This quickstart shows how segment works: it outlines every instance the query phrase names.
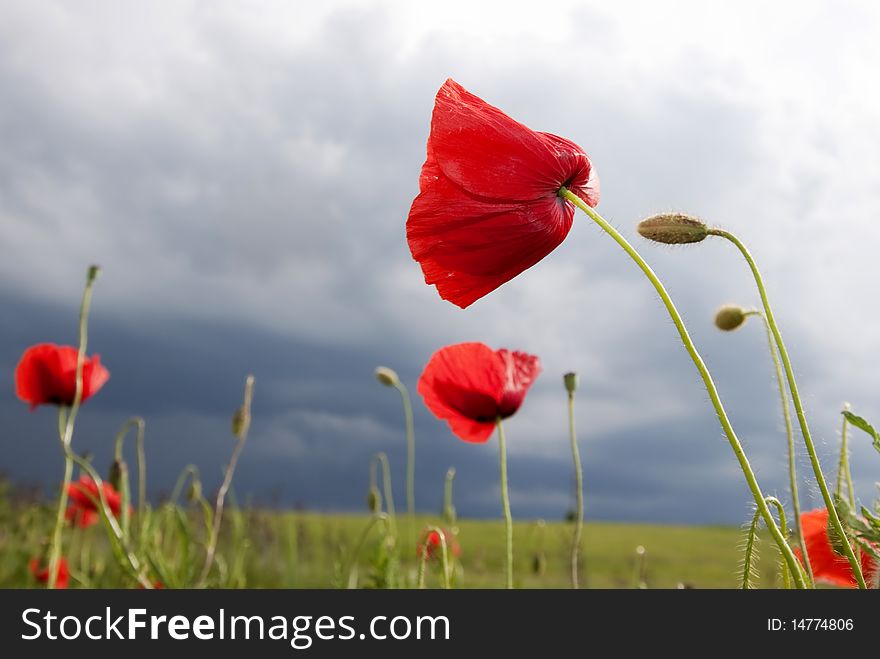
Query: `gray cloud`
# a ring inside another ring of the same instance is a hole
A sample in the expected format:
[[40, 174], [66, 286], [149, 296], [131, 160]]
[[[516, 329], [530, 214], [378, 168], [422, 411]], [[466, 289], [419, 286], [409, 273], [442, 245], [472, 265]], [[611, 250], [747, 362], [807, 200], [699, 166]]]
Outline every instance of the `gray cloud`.
[[[324, 508], [361, 507], [371, 453], [386, 449], [397, 466], [404, 462], [399, 400], [372, 381], [372, 367], [387, 362], [412, 385], [434, 348], [472, 339], [540, 354], [546, 370], [509, 429], [515, 514], [559, 517], [571, 490], [561, 373], [574, 368], [582, 374], [578, 419], [586, 466], [589, 514], [603, 518], [738, 522], [748, 514], [749, 496], [695, 372], [649, 285], [608, 238], [580, 217], [567, 241], [546, 260], [463, 313], [439, 299], [409, 257], [403, 227], [421, 164], [434, 92], [449, 74], [534, 128], [563, 134], [586, 146], [603, 180], [602, 211], [639, 247], [668, 285], [715, 377], [766, 491], [786, 496], [784, 440], [763, 332], [757, 324], [725, 337], [711, 327], [712, 310], [722, 302], [757, 303], [745, 265], [728, 245], [714, 243], [683, 250], [641, 244], [631, 228], [644, 215], [671, 207], [694, 212], [743, 234], [765, 270], [826, 463], [833, 466], [841, 402], [848, 398], [867, 416], [880, 417], [872, 392], [879, 386], [880, 316], [864, 303], [877, 287], [868, 265], [878, 236], [875, 113], [879, 100], [839, 69], [862, 71], [863, 50], [849, 49], [815, 68], [784, 52], [768, 65], [756, 47], [735, 50], [697, 8], [691, 14], [706, 34], [676, 28], [646, 6], [638, 16], [562, 3], [552, 31], [513, 12], [492, 31], [386, 4], [367, 10], [343, 4], [301, 15], [284, 2], [259, 16], [234, 3], [171, 3], [133, 13], [101, 4], [86, 12], [50, 2], [0, 6], [0, 238], [5, 249], [0, 265], [0, 362], [6, 394], [0, 407], [10, 441], [0, 466], [18, 479], [52, 485], [59, 470], [48, 410], [29, 415], [14, 398], [11, 372], [23, 347], [44, 340], [73, 343], [82, 272], [91, 261], [104, 265], [94, 304], [91, 344], [110, 367], [114, 378], [83, 414], [76, 443], [106, 459], [115, 428], [131, 413], [148, 418], [152, 491], [169, 490], [178, 469], [196, 461], [210, 481], [228, 457], [228, 420], [247, 372], [258, 375], [253, 436], [237, 475], [239, 494]], [[464, 446], [419, 405], [419, 501], [438, 509], [445, 469], [456, 464], [458, 508], [463, 514], [497, 515], [496, 445]], [[854, 469], [861, 497], [871, 497], [877, 458], [866, 442], [854, 441]], [[804, 55], [828, 23], [819, 8], [785, 43]], [[781, 18], [772, 13], [749, 38], [775, 49]], [[852, 25], [834, 14], [839, 36]]]

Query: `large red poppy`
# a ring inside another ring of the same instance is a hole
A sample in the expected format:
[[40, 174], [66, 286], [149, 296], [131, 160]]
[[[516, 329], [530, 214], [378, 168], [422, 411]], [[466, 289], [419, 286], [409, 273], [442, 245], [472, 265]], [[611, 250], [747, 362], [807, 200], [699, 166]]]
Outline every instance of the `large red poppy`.
[[[78, 350], [71, 346], [60, 346], [46, 343], [32, 346], [23, 353], [15, 371], [16, 391], [19, 398], [30, 405], [32, 410], [41, 404], [71, 405], [74, 401], [76, 386], [76, 374]], [[83, 364], [81, 402], [84, 402], [98, 391], [109, 379], [109, 371], [101, 364], [98, 354], [90, 358], [86, 357]]]
[[[88, 476], [82, 476], [77, 483], [72, 483], [68, 488], [68, 495], [70, 502], [65, 514], [66, 520], [75, 524], [82, 528], [88, 527], [100, 520], [99, 508], [100, 502], [98, 487], [94, 480]], [[108, 506], [115, 517], [119, 518], [122, 508], [122, 495], [109, 483], [103, 480], [102, 487]]]
[[[828, 535], [828, 509], [819, 509], [802, 514], [800, 518], [807, 552], [815, 579], [839, 586], [853, 588], [858, 585], [847, 557], [835, 553]], [[871, 556], [862, 551], [861, 558], [861, 565], [863, 573], [866, 577], [874, 573], [877, 567]], [[794, 549], [798, 559], [802, 561], [800, 549]]]
[[599, 182], [588, 156], [575, 144], [562, 137], [529, 129], [449, 79], [440, 89], [436, 97], [427, 147], [427, 157], [420, 174], [420, 193], [413, 202], [407, 222], [407, 239], [413, 258], [420, 263], [427, 283], [436, 286], [440, 296], [463, 309], [544, 258], [564, 240], [572, 225], [574, 206], [557, 194], [564, 185], [593, 208], [599, 201]]
[[538, 357], [521, 352], [513, 352], [503, 349], [496, 351], [481, 343], [462, 343], [442, 348], [433, 354], [419, 379], [418, 390], [428, 407], [438, 418], [446, 420], [454, 434], [465, 441], [481, 443], [487, 441], [493, 432], [497, 419], [510, 417], [519, 409], [528, 390], [541, 371]]
[[[32, 558], [29, 563], [29, 569], [36, 580], [41, 583], [47, 584], [49, 580], [49, 565], [43, 566], [37, 558]], [[66, 559], [62, 556], [59, 561], [56, 576], [55, 589], [67, 589], [69, 581], [69, 571]]]

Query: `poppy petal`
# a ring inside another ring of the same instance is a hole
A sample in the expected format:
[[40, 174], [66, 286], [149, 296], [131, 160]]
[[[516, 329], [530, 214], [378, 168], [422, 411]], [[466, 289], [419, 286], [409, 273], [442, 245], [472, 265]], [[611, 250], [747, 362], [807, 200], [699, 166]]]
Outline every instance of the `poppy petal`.
[[407, 238], [413, 258], [420, 263], [426, 283], [436, 286], [441, 297], [463, 309], [540, 261], [562, 243], [571, 228], [574, 211], [572, 205], [557, 197], [544, 198], [529, 203], [515, 204], [490, 203], [468, 194], [445, 177], [439, 176], [413, 202], [407, 223]]
[[546, 142], [537, 133], [466, 90], [449, 78], [437, 93], [432, 117], [429, 141], [429, 156], [433, 157], [444, 174], [470, 193], [494, 199], [527, 201], [556, 192], [565, 173]]

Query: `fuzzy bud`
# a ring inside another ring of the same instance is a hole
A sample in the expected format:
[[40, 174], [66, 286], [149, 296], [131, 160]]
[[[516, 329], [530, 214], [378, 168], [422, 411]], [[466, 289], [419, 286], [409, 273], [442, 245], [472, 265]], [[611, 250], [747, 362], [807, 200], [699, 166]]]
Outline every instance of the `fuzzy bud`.
[[238, 408], [232, 418], [231, 425], [232, 432], [235, 437], [239, 439], [246, 435], [250, 424], [250, 416], [248, 410], [243, 406]]
[[715, 317], [715, 324], [717, 328], [723, 331], [732, 331], [738, 329], [745, 321], [747, 317], [744, 309], [735, 305], [725, 305], [718, 310]]
[[399, 378], [396, 372], [389, 368], [382, 366], [375, 368], [374, 374], [377, 380], [383, 385], [389, 387], [396, 387], [399, 383]]
[[566, 391], [570, 394], [573, 394], [577, 390], [579, 383], [579, 378], [577, 374], [573, 372], [568, 373], [564, 374], [563, 378]]
[[639, 234], [646, 239], [665, 244], [683, 244], [700, 242], [708, 236], [708, 226], [701, 220], [695, 217], [679, 213], [663, 213], [647, 218], [639, 223], [637, 229]]
[[197, 479], [193, 479], [187, 491], [187, 500], [190, 502], [195, 502], [202, 498], [202, 489], [201, 482]]
[[376, 514], [382, 512], [382, 497], [378, 488], [372, 485], [369, 489], [367, 500], [368, 508], [372, 513]]
[[116, 459], [111, 463], [107, 481], [118, 491], [121, 491], [121, 485], [124, 477], [127, 477], [128, 471], [126, 462], [122, 458]]

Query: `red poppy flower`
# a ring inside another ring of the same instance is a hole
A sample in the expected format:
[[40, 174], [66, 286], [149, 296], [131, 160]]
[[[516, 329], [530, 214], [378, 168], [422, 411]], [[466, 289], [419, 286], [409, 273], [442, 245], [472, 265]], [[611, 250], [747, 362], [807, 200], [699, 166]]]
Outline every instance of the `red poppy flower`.
[[463, 309], [544, 258], [563, 241], [572, 226], [574, 206], [557, 195], [563, 185], [594, 208], [599, 202], [599, 181], [587, 155], [575, 144], [562, 137], [529, 129], [449, 79], [440, 89], [436, 97], [427, 147], [427, 157], [420, 174], [420, 193], [413, 202], [407, 222], [407, 239], [413, 258], [420, 263], [427, 283], [436, 286], [440, 296]]
[[[76, 524], [82, 528], [87, 528], [100, 520], [99, 506], [100, 502], [98, 488], [94, 480], [88, 476], [82, 476], [77, 483], [72, 483], [68, 489], [68, 496], [71, 502], [65, 513], [66, 520]], [[122, 498], [119, 492], [107, 481], [102, 481], [102, 488], [109, 507], [114, 516], [118, 518], [121, 514], [122, 504]]]
[[[61, 557], [58, 565], [55, 586], [56, 589], [67, 589], [69, 581], [69, 572], [67, 562], [65, 558]], [[41, 583], [47, 584], [49, 580], [49, 566], [41, 567], [40, 561], [36, 558], [32, 558], [29, 563], [30, 570], [36, 580]]]
[[[15, 374], [17, 395], [23, 401], [29, 403], [32, 410], [41, 404], [70, 405], [74, 402], [76, 388], [77, 348], [70, 346], [59, 346], [52, 344], [40, 344], [28, 348], [22, 356], [17, 366]], [[95, 354], [92, 358], [86, 357], [83, 365], [81, 402], [84, 402], [98, 391], [109, 379], [109, 372], [100, 362], [99, 356]]]
[[[417, 547], [417, 556], [420, 558], [426, 556], [428, 560], [440, 557], [442, 549], [441, 538], [441, 534], [434, 530], [429, 530]], [[455, 536], [447, 530], [443, 528], [442, 536], [446, 543], [447, 549], [447, 556], [459, 557], [461, 553], [461, 548]]]
[[447, 421], [453, 433], [465, 441], [481, 443], [487, 441], [493, 432], [497, 419], [510, 417], [519, 409], [528, 390], [541, 371], [538, 357], [521, 352], [513, 352], [503, 349], [496, 351], [481, 343], [463, 343], [444, 347], [433, 354], [418, 381], [418, 390], [430, 410], [439, 418]]
[[[833, 548], [828, 533], [828, 509], [819, 509], [802, 514], [800, 519], [807, 551], [815, 579], [839, 586], [853, 588], [858, 585], [849, 562], [847, 558], [836, 553]], [[863, 573], [866, 577], [877, 569], [871, 556], [862, 551], [861, 558], [861, 565]], [[795, 553], [802, 562], [802, 556], [800, 550], [796, 548]]]

